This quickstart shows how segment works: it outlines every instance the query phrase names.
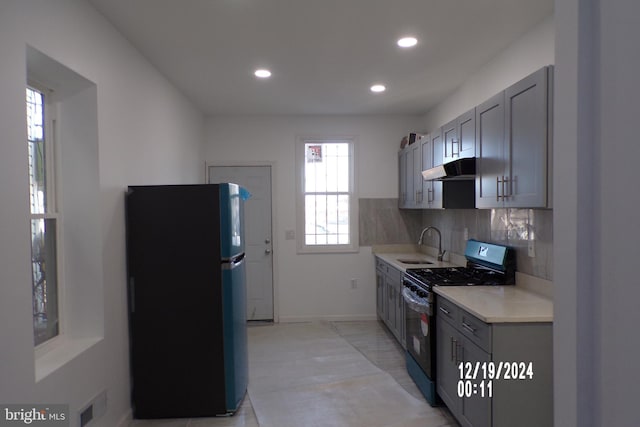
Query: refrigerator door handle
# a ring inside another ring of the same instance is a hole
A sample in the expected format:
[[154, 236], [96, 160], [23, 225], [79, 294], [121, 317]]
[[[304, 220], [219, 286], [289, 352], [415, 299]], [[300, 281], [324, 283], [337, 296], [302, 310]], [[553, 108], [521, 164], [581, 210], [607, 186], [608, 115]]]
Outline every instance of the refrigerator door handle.
[[236, 268], [242, 264], [244, 262], [245, 258], [245, 254], [244, 253], [230, 259], [226, 259], [222, 260], [222, 269], [225, 270], [232, 270]]

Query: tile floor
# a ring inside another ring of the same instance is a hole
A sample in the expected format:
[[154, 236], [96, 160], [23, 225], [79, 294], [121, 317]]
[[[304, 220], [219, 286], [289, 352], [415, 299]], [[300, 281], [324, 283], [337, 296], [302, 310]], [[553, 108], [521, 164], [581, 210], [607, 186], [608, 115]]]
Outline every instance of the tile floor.
[[160, 420], [133, 420], [128, 427], [331, 427], [433, 427], [458, 426], [445, 408], [432, 408], [424, 399], [407, 373], [404, 364], [404, 352], [386, 328], [377, 321], [321, 322], [252, 325], [249, 329], [249, 362], [250, 382], [247, 396], [238, 412], [231, 417]]

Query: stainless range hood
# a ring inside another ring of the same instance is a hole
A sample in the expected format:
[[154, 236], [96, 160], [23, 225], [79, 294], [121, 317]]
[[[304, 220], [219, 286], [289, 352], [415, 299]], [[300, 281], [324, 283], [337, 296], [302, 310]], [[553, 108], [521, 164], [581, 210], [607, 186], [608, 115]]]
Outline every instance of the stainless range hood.
[[464, 180], [475, 179], [476, 167], [476, 158], [462, 158], [422, 171], [423, 178], [426, 180]]

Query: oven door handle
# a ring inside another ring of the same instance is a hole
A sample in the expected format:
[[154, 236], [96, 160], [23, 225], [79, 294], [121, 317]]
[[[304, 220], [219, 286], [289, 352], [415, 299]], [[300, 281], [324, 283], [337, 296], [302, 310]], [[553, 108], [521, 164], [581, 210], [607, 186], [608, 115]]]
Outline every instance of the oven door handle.
[[410, 289], [405, 287], [402, 292], [403, 299], [404, 299], [410, 309], [419, 313], [431, 314], [431, 304], [426, 300], [415, 295]]

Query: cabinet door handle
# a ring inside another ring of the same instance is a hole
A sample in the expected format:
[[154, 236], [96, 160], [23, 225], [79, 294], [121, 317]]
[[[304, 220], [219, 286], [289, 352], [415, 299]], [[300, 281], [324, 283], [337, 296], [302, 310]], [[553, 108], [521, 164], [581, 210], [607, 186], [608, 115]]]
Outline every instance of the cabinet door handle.
[[450, 352], [450, 361], [452, 361], [453, 362], [455, 358], [454, 353], [457, 348], [457, 341], [452, 338], [454, 337], [450, 337], [450, 345], [451, 343]]
[[[503, 198], [506, 199], [511, 196], [511, 190], [510, 192], [511, 182], [509, 177], [503, 177], [503, 191], [502, 189], [503, 194]], [[506, 185], [506, 190], [508, 191], [505, 191], [505, 187]]]
[[[460, 152], [460, 144], [459, 140], [453, 139], [451, 140], [452, 150], [451, 149], [452, 156], [459, 156]], [[458, 148], [458, 152], [454, 152], [454, 148], [457, 144]]]
[[[456, 366], [459, 365], [460, 361], [462, 361], [462, 357], [459, 357], [459, 350], [463, 350], [463, 346], [456, 341], [455, 348], [455, 362]], [[461, 351], [460, 351], [461, 354], [463, 352]]]
[[475, 334], [476, 330], [476, 329], [472, 327], [472, 326], [468, 324], [463, 321], [461, 326], [470, 332]]
[[501, 182], [500, 177], [496, 176], [496, 201], [499, 202], [500, 200], [501, 195], [500, 194], [500, 184]]
[[444, 308], [443, 307], [439, 307], [439, 310], [448, 315], [450, 315], [450, 312]]

